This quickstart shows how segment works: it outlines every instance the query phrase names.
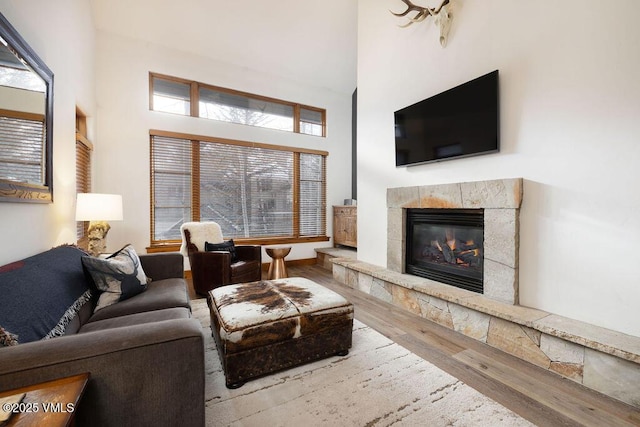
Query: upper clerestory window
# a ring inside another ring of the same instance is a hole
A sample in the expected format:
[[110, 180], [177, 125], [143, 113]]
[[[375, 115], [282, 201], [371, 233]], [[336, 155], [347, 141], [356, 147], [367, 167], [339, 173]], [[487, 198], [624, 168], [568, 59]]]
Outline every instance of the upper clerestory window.
[[326, 136], [326, 110], [262, 96], [204, 84], [197, 82], [158, 74], [150, 73], [150, 110], [158, 111], [261, 127], [317, 136]]

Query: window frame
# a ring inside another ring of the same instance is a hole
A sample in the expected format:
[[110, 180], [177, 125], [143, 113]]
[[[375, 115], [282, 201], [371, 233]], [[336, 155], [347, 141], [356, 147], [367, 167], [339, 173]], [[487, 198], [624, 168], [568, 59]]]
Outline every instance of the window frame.
[[[279, 104], [293, 108], [293, 129], [291, 132], [303, 135], [321, 137], [326, 137], [327, 122], [325, 109], [256, 94], [199, 82], [153, 72], [149, 72], [149, 107], [150, 111], [172, 114], [183, 115], [178, 113], [173, 113], [154, 109], [154, 78], [190, 85], [190, 114], [183, 116], [201, 118], [199, 113], [200, 93], [200, 89], [205, 89], [222, 92], [231, 95], [244, 97], [251, 100], [264, 101]], [[301, 132], [301, 110], [315, 111], [321, 114], [321, 135], [317, 135]], [[256, 125], [247, 125], [254, 126], [271, 129], [267, 127]], [[216, 119], [203, 118], [206, 120], [214, 120]], [[230, 123], [242, 124], [244, 123], [231, 122]]]
[[[76, 107], [76, 195], [79, 193], [87, 193], [91, 192], [92, 186], [92, 159], [93, 145], [87, 137], [87, 129], [86, 116]], [[88, 231], [89, 221], [76, 221], [76, 235], [79, 246], [86, 248], [88, 243]]]
[[[153, 129], [149, 131], [150, 167], [150, 249], [160, 250], [164, 248], [172, 248], [181, 243], [180, 239], [155, 240], [155, 189], [153, 145], [153, 137], [161, 137], [189, 140], [193, 151], [202, 142], [208, 142], [229, 145], [285, 151], [293, 153], [293, 171], [294, 181], [292, 210], [293, 220], [293, 234], [289, 236], [265, 237], [232, 237], [235, 242], [242, 244], [261, 244], [261, 245], [328, 241], [331, 239], [327, 236], [326, 161], [329, 153], [326, 151], [261, 143], [198, 135]], [[323, 156], [324, 165], [322, 171], [323, 176], [322, 189], [322, 213], [321, 226], [323, 234], [315, 236], [300, 236], [300, 155], [303, 153]], [[191, 221], [200, 221], [200, 184], [197, 172], [200, 168], [198, 156], [192, 157], [191, 172], [192, 179], [191, 186]]]
[[[44, 114], [26, 112], [3, 109], [0, 109], [0, 117], [9, 121], [18, 121], [24, 124], [28, 124], [30, 130], [36, 132], [36, 131], [41, 133], [37, 141], [35, 139], [11, 138], [14, 135], [23, 136], [23, 134], [11, 133], [12, 127], [4, 128], [9, 136], [9, 141], [12, 141], [14, 146], [18, 145], [22, 146], [26, 145], [30, 147], [40, 147], [41, 152], [37, 164], [41, 178], [45, 180], [44, 168], [45, 162], [43, 156], [46, 150], [44, 140], [46, 129], [45, 123], [46, 119]], [[38, 183], [8, 180], [10, 179], [0, 178], [0, 184], [4, 184], [28, 187], [34, 189], [44, 188], [44, 186]], [[9, 160], [3, 161], [0, 157], [0, 163], [5, 164], [10, 164], [15, 161], [18, 165], [22, 160]], [[8, 148], [3, 141], [0, 145], [0, 149], [4, 150]], [[15, 167], [20, 172], [22, 172], [21, 168]], [[37, 165], [34, 161], [31, 165]]]

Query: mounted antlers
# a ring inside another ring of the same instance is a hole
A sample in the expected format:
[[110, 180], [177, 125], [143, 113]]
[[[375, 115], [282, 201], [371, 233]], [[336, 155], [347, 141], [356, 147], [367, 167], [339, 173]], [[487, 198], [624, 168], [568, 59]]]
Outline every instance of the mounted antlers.
[[446, 44], [447, 38], [451, 23], [452, 16], [448, 10], [448, 6], [451, 0], [443, 0], [442, 4], [437, 8], [422, 7], [414, 5], [410, 0], [401, 0], [407, 5], [407, 9], [401, 13], [397, 13], [390, 11], [393, 15], [400, 17], [406, 16], [413, 11], [417, 13], [412, 17], [408, 17], [409, 23], [400, 26], [404, 28], [414, 23], [421, 22], [429, 16], [433, 16], [436, 23], [440, 28], [440, 42], [443, 48]]

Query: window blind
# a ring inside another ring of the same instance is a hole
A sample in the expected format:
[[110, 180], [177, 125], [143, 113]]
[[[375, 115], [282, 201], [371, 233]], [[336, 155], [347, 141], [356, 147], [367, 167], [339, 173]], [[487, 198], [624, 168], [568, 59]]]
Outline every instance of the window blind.
[[151, 151], [152, 167], [152, 235], [154, 241], [171, 240], [180, 240], [180, 225], [184, 222], [190, 221], [192, 217], [192, 145], [190, 140], [160, 137], [156, 136], [152, 141]]
[[[76, 193], [87, 193], [91, 191], [91, 147], [83, 142], [80, 138], [76, 137]], [[77, 221], [76, 224], [77, 239], [79, 240], [87, 235], [88, 221]]]
[[159, 242], [180, 239], [179, 228], [184, 221], [214, 221], [220, 224], [225, 238], [288, 238], [324, 236], [326, 232], [326, 154], [309, 153], [292, 148], [200, 137], [196, 139], [177, 138], [151, 134], [152, 167], [152, 242]]
[[314, 236], [324, 234], [326, 227], [326, 198], [325, 183], [326, 169], [324, 156], [314, 154], [300, 153], [300, 236]]
[[0, 175], [6, 179], [16, 182], [43, 185], [45, 180], [43, 164], [45, 160], [44, 147], [44, 120], [34, 120], [4, 116], [0, 116]]
[[202, 221], [211, 220], [219, 223], [225, 237], [233, 238], [238, 237], [290, 236], [293, 232], [293, 153], [291, 152], [252, 147], [238, 146], [207, 142], [201, 142], [200, 147], [200, 216]]

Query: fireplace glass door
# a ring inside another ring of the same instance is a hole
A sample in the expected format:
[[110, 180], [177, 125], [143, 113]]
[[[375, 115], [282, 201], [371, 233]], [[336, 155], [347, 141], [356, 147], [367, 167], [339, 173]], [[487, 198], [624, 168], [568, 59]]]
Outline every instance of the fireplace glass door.
[[484, 222], [482, 209], [467, 210], [451, 209], [407, 209], [406, 272], [476, 292], [483, 293], [483, 230]]

